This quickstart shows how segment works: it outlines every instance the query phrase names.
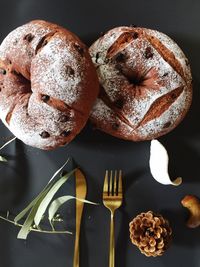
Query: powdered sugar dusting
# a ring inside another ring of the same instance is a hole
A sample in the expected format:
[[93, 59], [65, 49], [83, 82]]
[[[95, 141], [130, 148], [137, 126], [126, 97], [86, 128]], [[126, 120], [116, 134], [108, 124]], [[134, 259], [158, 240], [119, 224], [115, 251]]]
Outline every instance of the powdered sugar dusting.
[[180, 114], [186, 115], [184, 114], [188, 111], [185, 107], [187, 106], [188, 96], [187, 94], [184, 90], [183, 93], [178, 97], [177, 101], [170, 106], [170, 109], [167, 110], [159, 117], [146, 123], [145, 126], [140, 127], [135, 131], [137, 135], [142, 136], [143, 139], [153, 139], [155, 135], [155, 128], [157, 132], [160, 132], [160, 135], [165, 134], [165, 130], [164, 128], [167, 123], [171, 123], [169, 124], [172, 125], [172, 129], [176, 127], [177, 123], [177, 119], [179, 123], [180, 122], [182, 118], [181, 119]]
[[165, 46], [166, 47], [171, 51], [173, 51], [173, 52], [175, 56], [178, 60], [183, 68], [184, 74], [189, 83], [191, 82], [191, 72], [190, 67], [188, 63], [188, 60], [185, 55], [181, 49], [170, 37], [165, 34], [154, 30], [146, 29], [145, 29], [149, 35], [153, 36], [160, 40]]
[[[71, 105], [78, 100], [80, 93], [79, 91], [82, 89], [80, 85], [84, 78], [84, 73], [81, 73], [82, 66], [83, 60], [81, 62], [79, 57], [77, 57], [75, 53], [72, 53], [72, 44], [63, 45], [64, 43], [60, 37], [55, 35], [43, 49], [40, 53], [38, 53], [32, 62], [31, 70], [32, 76], [32, 90], [38, 90], [40, 87], [40, 92], [48, 95], [62, 100], [69, 105]], [[70, 76], [67, 72], [68, 66], [73, 70], [74, 74]]]
[[[35, 54], [35, 50], [37, 45], [42, 38], [44, 36], [48, 34], [52, 31], [50, 27], [49, 26], [45, 27], [44, 28], [41, 24], [40, 21], [33, 23], [29, 23], [19, 27], [10, 33], [8, 35], [3, 41], [0, 47], [0, 56], [1, 60], [4, 60], [12, 57], [12, 61], [15, 62], [21, 62], [21, 64], [20, 69], [22, 74], [27, 78], [29, 78], [29, 77], [26, 70], [27, 70], [27, 65], [30, 69], [31, 60], [32, 60], [31, 56]], [[30, 43], [24, 40], [25, 36], [30, 33], [34, 36], [34, 37]], [[31, 57], [24, 56], [28, 53]]]
[[[38, 23], [29, 23], [14, 29], [16, 30], [11, 31], [3, 41], [0, 48], [0, 56], [2, 60], [5, 59], [7, 53], [8, 54], [15, 49], [16, 45], [29, 33], [31, 33], [34, 37], [31, 42], [31, 47], [35, 50], [38, 43], [41, 38], [51, 32], [53, 30], [49, 27], [43, 27]], [[25, 54], [26, 48], [24, 44], [17, 49], [16, 48], [16, 53], [12, 56], [17, 56], [18, 53], [23, 54]]]
[[133, 130], [132, 128], [118, 118], [113, 110], [108, 107], [101, 99], [98, 99], [96, 102], [95, 107], [92, 112], [93, 120], [96, 124], [98, 128], [104, 131], [113, 133], [114, 136], [115, 134], [114, 135], [115, 130], [115, 126], [116, 127], [120, 126], [120, 131], [124, 133], [123, 136], [123, 138], [127, 138], [127, 140], [130, 135], [134, 135]]
[[[130, 28], [126, 27], [121, 27], [111, 30], [102, 37], [101, 37], [91, 46], [89, 50], [94, 64], [97, 66], [104, 64], [105, 62], [107, 51], [109, 48], [126, 29], [128, 30]], [[99, 57], [97, 59], [96, 57], [96, 53], [98, 52]]]

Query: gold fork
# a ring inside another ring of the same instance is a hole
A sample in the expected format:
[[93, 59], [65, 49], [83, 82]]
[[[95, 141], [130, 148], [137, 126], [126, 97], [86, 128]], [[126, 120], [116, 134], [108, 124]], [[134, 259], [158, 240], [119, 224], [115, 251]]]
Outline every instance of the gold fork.
[[117, 209], [121, 206], [123, 198], [122, 189], [122, 171], [110, 171], [110, 175], [108, 170], [106, 170], [104, 183], [103, 192], [103, 203], [105, 207], [109, 209], [111, 214], [110, 231], [110, 244], [109, 263], [109, 267], [114, 267], [115, 263], [115, 249], [114, 228], [114, 214], [116, 209]]

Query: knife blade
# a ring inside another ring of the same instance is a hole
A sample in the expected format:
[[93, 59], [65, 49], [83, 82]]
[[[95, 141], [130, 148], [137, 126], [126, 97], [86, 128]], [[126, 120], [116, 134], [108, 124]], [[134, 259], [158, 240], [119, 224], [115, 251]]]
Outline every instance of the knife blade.
[[[80, 230], [82, 215], [83, 211], [84, 203], [77, 200], [76, 201], [76, 232], [75, 241], [74, 252], [74, 256], [73, 267], [79, 267], [79, 246], [80, 234]], [[83, 174], [80, 169], [77, 169], [75, 172], [76, 190], [76, 197], [81, 199], [85, 199], [87, 191], [87, 188], [85, 176]]]

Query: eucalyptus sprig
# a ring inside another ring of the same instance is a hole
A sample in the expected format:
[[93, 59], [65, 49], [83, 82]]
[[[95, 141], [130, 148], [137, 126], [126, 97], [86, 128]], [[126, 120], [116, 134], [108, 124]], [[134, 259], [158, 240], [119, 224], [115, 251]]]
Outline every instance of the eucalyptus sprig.
[[[72, 232], [67, 231], [63, 231], [49, 230], [39, 229], [35, 228], [34, 224], [30, 229], [29, 228], [30, 232], [32, 231], [37, 232], [51, 234], [72, 234]], [[0, 215], [0, 219], [1, 219], [12, 224], [14, 224], [14, 225], [19, 227], [22, 228], [23, 226], [22, 224], [14, 222], [13, 220], [9, 219], [9, 216], [5, 217], [4, 217]]]
[[[32, 200], [30, 204], [15, 217], [14, 220], [9, 219], [8, 214], [7, 217], [0, 216], [0, 219], [4, 220], [17, 226], [21, 228], [18, 234], [17, 238], [22, 239], [26, 239], [29, 233], [32, 231], [43, 233], [58, 234], [73, 234], [68, 231], [59, 231], [55, 230], [54, 222], [63, 221], [56, 214], [58, 210], [63, 204], [72, 199], [76, 199], [79, 201], [87, 203], [96, 205], [96, 203], [91, 202], [84, 199], [79, 199], [73, 196], [68, 195], [60, 197], [54, 200], [53, 198], [57, 192], [68, 179], [75, 173], [77, 169], [74, 169], [68, 173], [56, 179], [57, 176], [66, 165], [69, 161], [69, 158], [53, 175], [48, 183], [40, 193]], [[45, 215], [45, 212], [49, 206], [48, 213], [48, 217], [50, 226], [52, 230], [46, 230], [42, 229], [40, 224]], [[23, 219], [24, 220], [23, 224], [18, 222]]]
[[[13, 138], [0, 147], [0, 151], [5, 147], [15, 140], [17, 138], [15, 137]], [[0, 155], [0, 161], [3, 162], [7, 162], [7, 159], [4, 157]]]

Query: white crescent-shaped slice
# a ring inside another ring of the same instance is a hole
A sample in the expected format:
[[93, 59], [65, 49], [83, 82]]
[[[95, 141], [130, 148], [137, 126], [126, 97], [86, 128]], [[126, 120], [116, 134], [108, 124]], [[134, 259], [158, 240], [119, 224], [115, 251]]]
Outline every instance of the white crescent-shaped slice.
[[157, 140], [152, 140], [151, 142], [150, 153], [150, 157], [149, 164], [151, 173], [154, 179], [158, 182], [165, 185], [172, 185], [177, 186], [181, 184], [182, 182], [182, 178], [180, 177], [177, 178], [173, 181], [170, 179], [168, 171], [168, 165], [169, 159], [168, 154], [164, 146]]

